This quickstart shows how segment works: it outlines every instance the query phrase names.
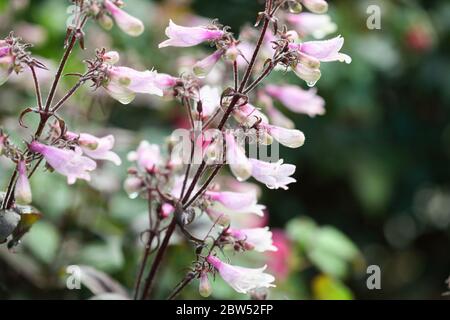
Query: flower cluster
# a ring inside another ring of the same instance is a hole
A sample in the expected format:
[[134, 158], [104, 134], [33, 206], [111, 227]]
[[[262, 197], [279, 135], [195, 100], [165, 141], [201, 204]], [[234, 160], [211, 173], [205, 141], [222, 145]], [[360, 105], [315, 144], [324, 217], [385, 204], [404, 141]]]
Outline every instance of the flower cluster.
[[[53, 79], [53, 84], [46, 100], [43, 99], [40, 84], [40, 77], [36, 70], [38, 68], [46, 70], [45, 66], [31, 55], [28, 50], [32, 45], [24, 43], [12, 32], [5, 38], [0, 40], [0, 86], [7, 81], [12, 72], [21, 73], [25, 68], [29, 69], [34, 85], [36, 96], [36, 107], [26, 109], [22, 111], [18, 122], [23, 128], [28, 128], [24, 122], [25, 116], [30, 113], [39, 116], [39, 122], [31, 140], [25, 143], [26, 149], [15, 145], [3, 131], [0, 132], [0, 155], [10, 159], [15, 165], [7, 190], [1, 194], [0, 225], [2, 242], [10, 239], [7, 246], [12, 247], [18, 244], [21, 238], [41, 215], [36, 209], [30, 206], [33, 199], [30, 179], [37, 170], [40, 164], [45, 161], [47, 169], [66, 176], [68, 184], [73, 184], [79, 179], [90, 181], [92, 171], [97, 168], [97, 161], [104, 160], [110, 161], [117, 165], [121, 165], [121, 159], [112, 150], [116, 141], [111, 134], [100, 138], [87, 133], [76, 133], [68, 130], [66, 123], [61, 117], [58, 112], [80, 87], [88, 81], [92, 81], [95, 87], [103, 87], [115, 98], [124, 103], [129, 103], [136, 92], [141, 92], [162, 95], [163, 89], [169, 86], [172, 79], [154, 72], [140, 72], [124, 67], [113, 66], [119, 59], [119, 54], [113, 51], [97, 50], [95, 58], [87, 61], [88, 69], [84, 74], [79, 74], [79, 81], [59, 101], [54, 102], [56, 91], [68, 59], [77, 42], [83, 47], [84, 39], [83, 27], [91, 17], [101, 23], [112, 17], [123, 31], [135, 37], [144, 31], [143, 22], [121, 10], [124, 2], [117, 0], [88, 0], [84, 1], [74, 0], [75, 7], [73, 23], [68, 27], [64, 53], [59, 68]], [[150, 84], [149, 79], [153, 80]]]
[[[2, 211], [8, 212], [19, 204], [28, 204], [33, 200], [29, 180], [43, 159], [48, 168], [66, 176], [69, 184], [75, 183], [77, 179], [90, 180], [90, 173], [97, 168], [97, 160], [108, 160], [119, 166], [122, 160], [113, 152], [114, 136], [98, 138], [90, 134], [68, 131], [58, 111], [82, 84], [90, 81], [95, 89], [101, 88], [122, 104], [130, 104], [138, 93], [175, 99], [186, 111], [191, 130], [175, 131], [163, 147], [143, 140], [136, 150], [128, 154], [128, 160], [134, 163], [123, 186], [131, 198], [142, 197], [149, 202], [147, 235], [144, 256], [138, 277], [135, 297], [147, 298], [173, 234], [177, 231], [195, 246], [195, 259], [190, 271], [175, 289], [172, 298], [194, 279], [199, 279], [199, 293], [205, 297], [212, 293], [211, 279], [218, 273], [238, 293], [252, 293], [257, 289], [274, 287], [275, 277], [265, 272], [266, 267], [248, 269], [226, 263], [229, 254], [253, 251], [260, 253], [276, 251], [271, 232], [265, 223], [256, 227], [248, 223], [248, 219], [267, 216], [266, 207], [258, 203], [257, 187], [246, 180], [253, 179], [271, 189], [287, 189], [294, 181], [295, 165], [286, 163], [278, 157], [269, 159], [260, 154], [262, 149], [278, 150], [280, 144], [289, 148], [299, 148], [305, 144], [305, 136], [277, 106], [278, 101], [291, 111], [313, 117], [325, 114], [325, 103], [314, 88], [305, 89], [291, 84], [264, 84], [271, 72], [293, 72], [313, 88], [321, 76], [320, 63], [336, 61], [350, 63], [352, 58], [341, 52], [345, 40], [340, 36], [327, 40], [305, 40], [309, 37], [321, 39], [336, 30], [336, 26], [326, 14], [329, 5], [323, 0], [266, 0], [265, 10], [259, 13], [256, 26], [260, 26], [260, 31], [244, 28], [238, 37], [216, 21], [199, 26], [180, 26], [171, 20], [165, 31], [167, 39], [159, 44], [159, 48], [176, 47], [188, 48], [207, 42], [214, 50], [192, 63], [190, 70], [176, 77], [152, 69], [141, 71], [117, 65], [121, 57], [116, 51], [97, 50], [95, 57], [87, 62], [87, 71], [79, 76], [79, 81], [59, 102], [53, 103], [56, 88], [68, 57], [78, 40], [83, 48], [83, 26], [90, 17], [107, 29], [111, 28], [114, 20], [122, 31], [136, 37], [144, 31], [143, 23], [122, 10], [123, 2], [119, 0], [76, 0], [77, 18], [67, 32], [66, 50], [47, 100], [43, 103], [34, 67], [41, 67], [12, 37], [0, 41], [0, 84], [4, 83], [13, 70], [20, 71], [21, 63], [30, 66], [36, 88], [37, 107], [24, 110], [19, 121], [22, 126], [25, 114], [31, 113], [39, 116], [40, 121], [32, 140], [27, 142], [25, 151], [13, 146], [5, 135], [0, 134], [0, 151], [17, 165], [5, 196], [2, 200]], [[231, 80], [221, 74], [218, 81], [209, 81], [210, 74], [225, 69], [230, 70]], [[142, 275], [153, 249], [156, 253], [144, 284]], [[221, 172], [227, 166], [238, 181], [229, 182]], [[50, 126], [47, 120], [55, 118], [55, 122]], [[304, 6], [311, 12], [301, 12]]]
[[[336, 26], [326, 14], [328, 3], [322, 0], [267, 1], [264, 12], [260, 13], [257, 23], [263, 25], [259, 37], [246, 27], [237, 39], [230, 30], [216, 21], [200, 26], [181, 26], [170, 20], [165, 32], [168, 39], [159, 44], [159, 48], [174, 47], [188, 48], [207, 42], [213, 49], [211, 53], [193, 63], [189, 71], [177, 78], [164, 75], [171, 82], [164, 90], [165, 96], [176, 98], [187, 111], [192, 130], [178, 131], [172, 135], [164, 149], [147, 141], [142, 141], [136, 151], [129, 154], [128, 159], [134, 163], [124, 184], [124, 188], [132, 198], [141, 196], [154, 205], [149, 212], [149, 235], [145, 251], [152, 247], [154, 239], [159, 239], [160, 246], [141, 295], [147, 297], [159, 264], [158, 257], [164, 253], [171, 235], [177, 230], [196, 245], [196, 258], [191, 271], [174, 291], [174, 295], [195, 278], [199, 279], [199, 292], [203, 297], [212, 294], [211, 278], [216, 272], [238, 293], [252, 293], [256, 289], [274, 287], [275, 278], [265, 272], [265, 267], [254, 269], [231, 265], [218, 257], [219, 253], [237, 252], [255, 251], [260, 252], [276, 251], [268, 226], [250, 226], [242, 222], [243, 217], [267, 215], [266, 207], [258, 203], [257, 194], [253, 188], [243, 190], [235, 184], [227, 183], [219, 173], [226, 164], [241, 185], [250, 185], [246, 180], [252, 178], [270, 189], [287, 189], [294, 181], [295, 165], [284, 163], [283, 159], [263, 159], [250, 151], [252, 145], [261, 148], [280, 144], [290, 148], [300, 148], [305, 142], [305, 135], [294, 127], [293, 123], [276, 105], [276, 100], [293, 112], [313, 117], [325, 114], [325, 103], [314, 88], [305, 89], [291, 84], [262, 84], [270, 73], [292, 71], [312, 88], [321, 76], [320, 66], [322, 62], [340, 61], [350, 63], [352, 58], [340, 52], [345, 40], [340, 36], [327, 40], [303, 41], [309, 36], [320, 39], [336, 30]], [[232, 70], [233, 78], [220, 81], [209, 81], [210, 75], [225, 68]], [[148, 73], [147, 84], [156, 82]], [[302, 5], [312, 12], [301, 12]], [[205, 223], [206, 216], [210, 223]], [[280, 22], [285, 24], [281, 29]]]

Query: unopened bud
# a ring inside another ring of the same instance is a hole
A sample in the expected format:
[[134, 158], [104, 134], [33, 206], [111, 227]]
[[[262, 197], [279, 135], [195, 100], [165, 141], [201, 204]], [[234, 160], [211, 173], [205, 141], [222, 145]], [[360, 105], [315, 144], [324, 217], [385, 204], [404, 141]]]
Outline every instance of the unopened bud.
[[209, 297], [212, 293], [212, 287], [208, 278], [208, 277], [207, 273], [202, 273], [200, 277], [199, 292], [202, 297]]

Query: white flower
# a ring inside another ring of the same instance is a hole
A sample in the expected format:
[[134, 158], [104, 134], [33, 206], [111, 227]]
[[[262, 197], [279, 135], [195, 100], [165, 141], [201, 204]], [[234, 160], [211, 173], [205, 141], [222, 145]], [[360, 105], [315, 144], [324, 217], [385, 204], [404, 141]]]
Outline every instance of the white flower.
[[267, 226], [263, 228], [239, 229], [229, 229], [228, 232], [237, 240], [245, 241], [245, 243], [250, 245], [251, 249], [259, 252], [272, 251], [277, 251], [278, 249], [273, 244], [272, 233]]
[[271, 275], [263, 272], [266, 268], [266, 266], [259, 268], [254, 269], [252, 268], [246, 268], [237, 266], [233, 266], [223, 262], [216, 257], [212, 256], [208, 256], [207, 261], [217, 269], [221, 277], [235, 290], [240, 293], [244, 293], [245, 294], [255, 289], [261, 288], [276, 287], [273, 283], [276, 279]]
[[250, 159], [252, 166], [252, 176], [257, 180], [263, 183], [270, 189], [277, 189], [281, 188], [285, 190], [288, 189], [287, 185], [296, 182], [296, 180], [290, 176], [295, 173], [296, 166], [291, 164], [284, 164], [282, 159], [275, 163], [271, 163], [262, 161], [255, 159]]

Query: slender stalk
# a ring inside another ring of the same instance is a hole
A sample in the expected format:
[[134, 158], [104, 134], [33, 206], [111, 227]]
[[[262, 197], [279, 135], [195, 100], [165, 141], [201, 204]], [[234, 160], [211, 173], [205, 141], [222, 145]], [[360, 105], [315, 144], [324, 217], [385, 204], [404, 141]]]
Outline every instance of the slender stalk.
[[82, 79], [76, 83], [66, 94], [61, 100], [57, 102], [51, 111], [52, 113], [56, 113], [64, 104], [70, 97], [74, 95], [77, 90], [88, 80], [86, 79]]
[[13, 195], [12, 195], [14, 191], [15, 183], [17, 175], [17, 169], [16, 167], [10, 179], [7, 190], [5, 196], [3, 200], [2, 207], [3, 210], [10, 208], [10, 204], [12, 204]]
[[[255, 49], [253, 53], [252, 57], [244, 75], [244, 76], [240, 85], [239, 92], [242, 93], [250, 77], [258, 55], [266, 34], [270, 21], [269, 17], [264, 18], [264, 23]], [[273, 2], [273, 0], [267, 0], [266, 3], [266, 11], [265, 9], [266, 14], [270, 16], [271, 14], [270, 12], [272, 8]]]
[[244, 91], [243, 93], [246, 94], [252, 90], [257, 86], [270, 74], [274, 67], [272, 63], [271, 63], [258, 78], [251, 83]]
[[191, 199], [190, 201], [183, 206], [183, 209], [186, 209], [194, 202], [203, 194], [214, 179], [217, 175], [223, 166], [224, 165], [218, 165], [214, 170], [207, 180], [203, 185]]
[[234, 84], [234, 88], [236, 92], [238, 89], [239, 74], [238, 69], [237, 61], [234, 61], [233, 64], [233, 68]]
[[168, 297], [167, 300], [173, 300], [195, 277], [193, 273], [188, 273], [184, 279], [176, 286], [172, 292]]
[[42, 99], [39, 81], [37, 77], [35, 69], [33, 65], [31, 63], [29, 66], [32, 74], [35, 87], [36, 97], [39, 110], [42, 110], [43, 105], [42, 104]]
[[[63, 56], [61, 60], [56, 74], [49, 93], [45, 106], [45, 110], [47, 113], [50, 109], [51, 104], [55, 95], [56, 91], [58, 85], [69, 57], [77, 41], [78, 38], [74, 33], [71, 37]], [[85, 16], [75, 32], [77, 32], [82, 29], [87, 20], [87, 16]]]
[[152, 219], [152, 191], [148, 189], [148, 205], [149, 227], [149, 237], [146, 243], [144, 250], [143, 258], [141, 263], [140, 266], [135, 286], [134, 299], [136, 300], [138, 295], [142, 277], [149, 255], [151, 249], [151, 245], [153, 240], [154, 234]]
[[148, 297], [151, 291], [156, 274], [165, 254], [170, 239], [175, 229], [176, 225], [176, 221], [175, 216], [170, 223], [166, 232], [165, 236], [157, 253], [148, 276], [146, 280], [141, 299], [144, 300]]

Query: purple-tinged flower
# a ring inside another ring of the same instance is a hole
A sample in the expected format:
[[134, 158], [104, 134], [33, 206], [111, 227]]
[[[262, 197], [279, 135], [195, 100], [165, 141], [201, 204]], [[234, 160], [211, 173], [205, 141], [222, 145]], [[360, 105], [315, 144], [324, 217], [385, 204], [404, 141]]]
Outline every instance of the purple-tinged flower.
[[245, 151], [236, 141], [233, 135], [229, 133], [225, 134], [226, 146], [226, 160], [229, 165], [232, 172], [239, 181], [244, 181], [248, 179], [251, 175], [252, 170], [252, 166], [249, 160], [245, 155]]
[[78, 134], [71, 132], [66, 132], [66, 138], [70, 140], [77, 140], [78, 143], [85, 155], [93, 159], [98, 160], [107, 160], [112, 162], [117, 166], [121, 165], [121, 160], [119, 156], [115, 153], [110, 150], [114, 147], [115, 140], [113, 135], [109, 135], [102, 138], [99, 138], [89, 134], [85, 133]]
[[310, 35], [317, 39], [321, 39], [329, 34], [333, 33], [337, 30], [337, 26], [331, 19], [330, 15], [316, 14], [305, 12], [298, 14], [288, 14], [286, 17], [288, 22], [292, 24], [303, 37]]
[[302, 0], [303, 5], [309, 10], [314, 13], [320, 14], [324, 13], [328, 11], [328, 3], [324, 0]]
[[269, 189], [277, 189], [281, 188], [287, 191], [288, 187], [287, 184], [295, 183], [297, 180], [291, 177], [295, 172], [296, 166], [291, 164], [284, 164], [282, 159], [275, 163], [270, 163], [255, 159], [250, 159], [252, 166], [252, 176], [258, 181], [265, 184]]
[[266, 266], [257, 269], [234, 266], [221, 261], [221, 260], [214, 256], [209, 255], [206, 259], [215, 269], [217, 269], [221, 277], [235, 290], [240, 293], [244, 293], [245, 294], [255, 289], [261, 288], [276, 287], [273, 283], [276, 279], [271, 275], [263, 272], [266, 268]]
[[114, 67], [114, 66], [108, 69], [108, 79], [103, 86], [112, 97], [123, 104], [129, 104], [134, 100], [136, 92], [137, 93], [151, 94], [159, 96], [163, 96], [164, 90], [168, 88], [170, 84], [175, 83], [175, 78], [164, 74], [159, 74], [155, 71], [142, 71], [142, 72], [126, 67]]
[[205, 272], [203, 272], [200, 277], [199, 289], [199, 293], [202, 297], [206, 297], [205, 298], [210, 296], [212, 292], [212, 287], [208, 278], [208, 274]]
[[317, 95], [317, 89], [304, 90], [297, 86], [291, 85], [285, 85], [281, 86], [273, 85], [269, 85], [264, 89], [270, 96], [278, 100], [290, 110], [297, 113], [301, 113], [309, 115], [310, 117], [314, 117], [317, 115], [321, 115], [325, 114], [325, 100], [321, 97]]
[[280, 143], [285, 146], [291, 148], [297, 148], [302, 147], [305, 141], [305, 137], [303, 133], [299, 130], [295, 129], [288, 129], [272, 125], [261, 123], [260, 126], [271, 136]]
[[27, 173], [26, 165], [25, 161], [21, 160], [17, 165], [18, 177], [15, 189], [15, 200], [17, 204], [24, 205], [30, 204], [32, 201], [32, 194], [30, 185]]
[[239, 241], [244, 241], [247, 246], [248, 244], [248, 249], [254, 250], [259, 252], [272, 251], [277, 251], [277, 247], [273, 246], [272, 233], [267, 226], [263, 228], [239, 229], [229, 229], [227, 232], [234, 238]]
[[121, 9], [114, 4], [114, 3], [109, 0], [105, 0], [104, 3], [106, 9], [110, 12], [120, 29], [129, 35], [134, 37], [138, 36], [142, 34], [144, 30], [144, 26], [142, 22], [138, 19], [132, 16]]
[[344, 44], [344, 39], [342, 36], [338, 36], [332, 39], [320, 41], [312, 41], [306, 42], [299, 44], [290, 44], [291, 49], [295, 48], [301, 53], [307, 56], [318, 60], [322, 62], [330, 62], [335, 61], [344, 62], [350, 64], [352, 60], [350, 56], [347, 55], [340, 52]]
[[180, 26], [176, 24], [170, 19], [169, 25], [165, 31], [166, 34], [169, 39], [159, 44], [159, 48], [171, 46], [180, 47], [189, 47], [194, 46], [206, 41], [213, 41], [222, 38], [225, 33], [221, 30], [203, 27], [188, 27]]
[[139, 169], [148, 172], [153, 172], [158, 169], [156, 167], [162, 162], [159, 146], [155, 144], [151, 144], [147, 141], [142, 141], [136, 151], [133, 151], [128, 154], [128, 161], [136, 161], [137, 165]]
[[206, 195], [210, 197], [211, 200], [216, 201], [220, 203], [227, 208], [234, 210], [240, 210], [244, 208], [247, 208], [257, 203], [256, 194], [254, 193], [246, 193], [230, 192], [224, 191], [220, 192], [214, 191], [206, 191]]
[[165, 203], [161, 205], [159, 212], [160, 217], [163, 219], [167, 218], [168, 217], [174, 212], [175, 212], [175, 208], [172, 204], [168, 203]]
[[40, 143], [38, 141], [34, 141], [29, 144], [29, 148], [32, 152], [39, 153], [44, 157], [47, 162], [54, 170], [63, 175], [67, 176], [68, 182], [70, 184], [74, 184], [78, 178], [90, 181], [90, 176], [89, 172], [96, 169], [96, 162], [89, 158], [82, 156], [82, 152], [80, 148], [76, 148], [75, 150], [64, 149], [60, 149], [56, 147], [50, 146]]
[[5, 41], [4, 40], [0, 40], [0, 85], [4, 84], [6, 82], [13, 71], [14, 70], [15, 58], [12, 54], [10, 45]]
[[217, 63], [223, 55], [225, 51], [222, 49], [218, 49], [213, 53], [205, 58], [197, 62], [193, 67], [193, 71], [196, 76], [200, 78], [203, 78], [207, 76]]

